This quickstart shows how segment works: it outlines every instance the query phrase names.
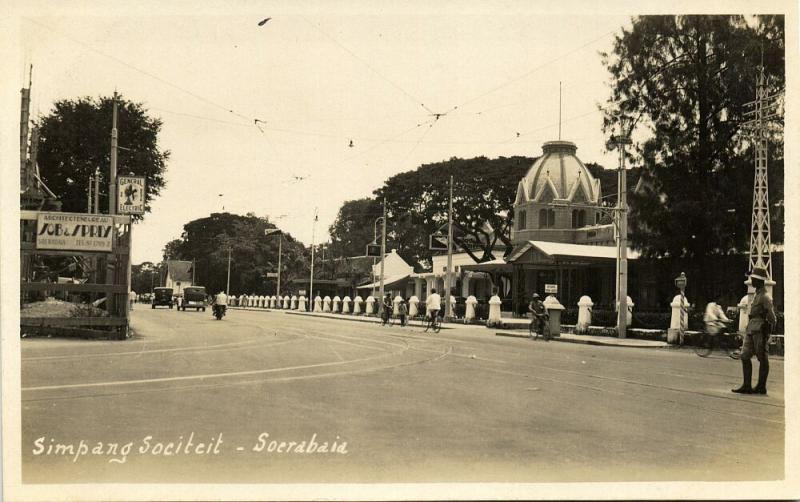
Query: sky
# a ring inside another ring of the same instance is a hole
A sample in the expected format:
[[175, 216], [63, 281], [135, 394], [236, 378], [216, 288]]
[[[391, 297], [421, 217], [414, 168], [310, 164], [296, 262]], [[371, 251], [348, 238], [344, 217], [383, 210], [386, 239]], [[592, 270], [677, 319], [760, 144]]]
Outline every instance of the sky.
[[[34, 10], [19, 18], [20, 54], [18, 88], [26, 84], [28, 65], [33, 64], [32, 115], [47, 115], [56, 101], [84, 96], [109, 96], [116, 90], [164, 121], [158, 144], [171, 153], [166, 172], [166, 186], [143, 221], [134, 228], [133, 262], [159, 261], [165, 243], [180, 236], [184, 223], [220, 211], [265, 216], [306, 244], [324, 242], [342, 202], [370, 196], [389, 176], [452, 157], [540, 155], [542, 142], [559, 138], [559, 85], [561, 94], [561, 138], [576, 142], [581, 160], [615, 168], [617, 155], [606, 151], [599, 106], [609, 97], [609, 75], [599, 54], [610, 50], [614, 35], [630, 25], [630, 13], [609, 8], [592, 12], [544, 11], [532, 3], [459, 4], [405, 4], [341, 2], [299, 4], [231, 2], [227, 8], [211, 2], [202, 8], [179, 2], [166, 7], [130, 11], [107, 9], [80, 12], [52, 9]], [[120, 145], [125, 145], [124, 130], [120, 130]]]

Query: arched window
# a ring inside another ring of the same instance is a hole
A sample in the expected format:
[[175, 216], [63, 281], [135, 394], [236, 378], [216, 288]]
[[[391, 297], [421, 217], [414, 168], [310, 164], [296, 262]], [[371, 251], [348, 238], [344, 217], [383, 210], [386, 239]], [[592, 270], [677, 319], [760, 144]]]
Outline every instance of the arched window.
[[521, 209], [518, 213], [517, 226], [517, 230], [521, 230], [526, 228], [526, 211]]
[[581, 209], [581, 210], [578, 211], [577, 220], [577, 227], [583, 227], [586, 225], [585, 216], [585, 211]]
[[554, 227], [555, 223], [555, 211], [552, 209], [541, 209], [539, 213], [539, 228], [550, 228]]

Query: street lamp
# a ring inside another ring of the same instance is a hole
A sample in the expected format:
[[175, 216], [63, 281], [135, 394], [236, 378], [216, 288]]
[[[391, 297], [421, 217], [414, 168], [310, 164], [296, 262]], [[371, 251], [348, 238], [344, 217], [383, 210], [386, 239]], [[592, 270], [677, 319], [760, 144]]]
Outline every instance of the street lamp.
[[[377, 243], [377, 225], [378, 221], [384, 221], [384, 229], [385, 227], [385, 216], [380, 216], [374, 221], [373, 232], [373, 244]], [[374, 270], [375, 260], [373, 260], [372, 278], [373, 280], [372, 296], [375, 297], [375, 274]], [[381, 247], [381, 260], [383, 260], [383, 256], [385, 252], [385, 240]], [[382, 266], [381, 275], [381, 295], [383, 290], [383, 268]], [[385, 229], [384, 234], [385, 236]]]
[[265, 229], [264, 235], [267, 236], [277, 234], [279, 242], [278, 260], [277, 282], [276, 287], [276, 296], [280, 299], [280, 284], [281, 266], [282, 244], [282, 231], [279, 229]]

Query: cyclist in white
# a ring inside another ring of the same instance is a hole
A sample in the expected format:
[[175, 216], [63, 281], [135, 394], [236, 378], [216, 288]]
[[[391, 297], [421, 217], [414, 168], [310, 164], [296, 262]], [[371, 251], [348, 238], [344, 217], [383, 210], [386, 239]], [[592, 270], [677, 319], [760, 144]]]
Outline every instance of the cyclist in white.
[[704, 314], [704, 321], [707, 333], [713, 335], [717, 335], [725, 328], [726, 324], [732, 322], [726, 316], [721, 306], [715, 301], [719, 299], [714, 297], [714, 301], [707, 304]]
[[431, 295], [428, 296], [426, 300], [426, 309], [431, 319], [435, 319], [438, 314], [439, 310], [441, 310], [441, 299], [440, 295], [436, 293], [436, 289], [431, 289]]

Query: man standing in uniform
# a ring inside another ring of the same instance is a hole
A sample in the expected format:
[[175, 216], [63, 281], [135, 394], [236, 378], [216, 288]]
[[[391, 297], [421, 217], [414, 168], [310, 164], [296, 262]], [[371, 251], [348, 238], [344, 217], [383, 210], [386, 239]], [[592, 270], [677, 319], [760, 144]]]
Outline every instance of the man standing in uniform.
[[[769, 337], [776, 324], [777, 320], [772, 300], [766, 291], [765, 284], [767, 273], [764, 268], [754, 268], [750, 275], [751, 284], [756, 290], [755, 294], [749, 308], [749, 319], [741, 355], [743, 374], [743, 384], [738, 388], [731, 391], [735, 393], [746, 394], [767, 394], [766, 384], [769, 371], [768, 350]], [[755, 388], [751, 387], [752, 367], [751, 359], [754, 353], [759, 362], [758, 382]]]

